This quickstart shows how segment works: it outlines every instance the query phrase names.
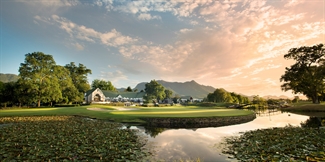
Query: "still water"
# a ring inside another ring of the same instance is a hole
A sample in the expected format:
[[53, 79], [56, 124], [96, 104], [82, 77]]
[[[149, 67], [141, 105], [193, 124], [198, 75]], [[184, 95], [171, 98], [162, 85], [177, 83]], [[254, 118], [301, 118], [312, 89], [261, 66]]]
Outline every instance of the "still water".
[[223, 142], [224, 137], [235, 136], [240, 134], [240, 132], [244, 132], [250, 130], [260, 129], [274, 127], [283, 127], [289, 124], [295, 126], [300, 126], [300, 122], [305, 122], [310, 116], [299, 115], [290, 113], [272, 112], [270, 113], [257, 115], [257, 118], [251, 122], [235, 125], [219, 127], [213, 127], [193, 129], [172, 129], [158, 128], [154, 130], [147, 130], [141, 126], [132, 126], [131, 129], [138, 129], [142, 135], [148, 137], [148, 146], [155, 150], [153, 159], [159, 160], [172, 161], [181, 159], [185, 160], [190, 159], [194, 160], [198, 158], [202, 161], [207, 162], [214, 161], [212, 162], [234, 161], [227, 156], [221, 153], [220, 143]]

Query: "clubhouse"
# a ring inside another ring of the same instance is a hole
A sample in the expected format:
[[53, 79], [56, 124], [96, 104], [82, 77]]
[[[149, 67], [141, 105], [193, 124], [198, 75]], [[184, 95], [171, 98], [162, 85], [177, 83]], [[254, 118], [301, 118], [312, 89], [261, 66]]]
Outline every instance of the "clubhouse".
[[85, 97], [85, 102], [88, 103], [99, 102], [97, 103], [104, 102], [143, 102], [144, 99], [142, 98], [144, 97], [146, 93], [144, 92], [126, 92], [110, 91], [102, 90], [98, 88], [94, 89], [92, 89], [86, 92]]

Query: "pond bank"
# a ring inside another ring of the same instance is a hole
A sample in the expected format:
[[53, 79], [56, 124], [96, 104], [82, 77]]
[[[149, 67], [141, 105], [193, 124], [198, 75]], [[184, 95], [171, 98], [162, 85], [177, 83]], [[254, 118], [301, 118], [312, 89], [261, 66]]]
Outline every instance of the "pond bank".
[[147, 125], [156, 127], [173, 128], [192, 128], [213, 127], [217, 127], [231, 125], [244, 123], [252, 121], [256, 118], [256, 113], [248, 115], [242, 116], [218, 117], [200, 117], [192, 118], [194, 117], [188, 118], [182, 118], [176, 117], [170, 118], [166, 117], [162, 118], [160, 117], [140, 118], [145, 121], [146, 121]]

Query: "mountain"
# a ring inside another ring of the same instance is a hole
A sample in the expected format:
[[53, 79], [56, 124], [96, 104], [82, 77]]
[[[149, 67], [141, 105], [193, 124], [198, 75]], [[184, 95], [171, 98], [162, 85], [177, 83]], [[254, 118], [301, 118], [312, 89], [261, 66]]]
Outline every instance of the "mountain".
[[[169, 82], [161, 80], [157, 80], [158, 83], [162, 84], [165, 88], [165, 89], [169, 89], [173, 91], [173, 94], [177, 94], [181, 96], [190, 96], [194, 98], [202, 98], [207, 97], [208, 93], [211, 93], [215, 91], [215, 88], [211, 86], [209, 86], [201, 85], [194, 81], [194, 80], [186, 82]], [[134, 89], [138, 89], [138, 91], [140, 91], [145, 89], [145, 84], [148, 82], [141, 82], [143, 83], [139, 83]]]
[[5, 83], [8, 82], [16, 82], [18, 79], [19, 78], [18, 75], [12, 74], [6, 74], [0, 73], [0, 81]]

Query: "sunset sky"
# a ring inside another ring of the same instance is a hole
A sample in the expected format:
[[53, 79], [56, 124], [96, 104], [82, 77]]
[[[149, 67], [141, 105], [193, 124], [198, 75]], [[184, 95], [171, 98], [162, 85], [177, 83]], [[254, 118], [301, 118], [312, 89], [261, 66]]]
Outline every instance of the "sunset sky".
[[93, 71], [89, 78], [89, 82], [95, 79], [102, 79], [111, 81], [115, 87], [135, 87], [138, 82], [148, 82], [153, 79], [160, 80], [181, 82], [194, 80], [200, 84], [212, 86], [216, 88], [224, 88], [228, 91], [252, 95], [292, 95], [292, 92], [282, 92], [279, 79], [284, 72], [285, 68], [295, 63], [291, 60], [286, 60], [282, 57], [291, 48], [303, 46], [309, 46], [325, 42], [325, 0], [219, 0], [177, 0], [173, 1], [161, 0], [148, 0], [142, 1], [120, 0], [1, 0], [1, 34], [0, 57], [0, 73], [7, 73], [18, 74], [20, 63], [24, 62], [25, 54], [40, 51], [53, 56], [57, 64], [64, 65], [72, 62], [81, 63]]

